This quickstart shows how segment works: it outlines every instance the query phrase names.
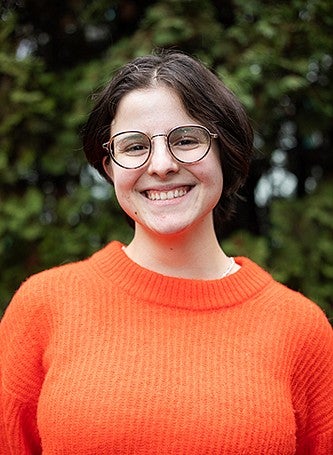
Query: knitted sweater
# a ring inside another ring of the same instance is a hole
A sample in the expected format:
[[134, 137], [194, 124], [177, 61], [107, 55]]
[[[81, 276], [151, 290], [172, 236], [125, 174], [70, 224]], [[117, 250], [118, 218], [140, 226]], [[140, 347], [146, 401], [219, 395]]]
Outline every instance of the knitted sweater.
[[274, 281], [270, 275], [246, 258], [236, 258], [242, 269], [224, 279], [205, 281], [167, 277], [143, 268], [129, 260], [118, 242], [113, 242], [87, 260], [45, 271], [28, 279], [12, 299], [0, 326], [1, 366], [0, 399], [0, 453], [20, 455], [36, 454], [53, 455], [169, 454], [208, 455], [288, 455], [295, 454], [328, 455], [333, 453], [333, 341], [331, 327], [320, 309], [306, 298]]

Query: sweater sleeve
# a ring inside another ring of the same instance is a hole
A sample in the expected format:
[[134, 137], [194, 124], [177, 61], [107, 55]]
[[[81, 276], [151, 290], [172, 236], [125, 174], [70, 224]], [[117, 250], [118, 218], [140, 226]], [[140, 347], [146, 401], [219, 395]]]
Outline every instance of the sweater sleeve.
[[0, 453], [11, 455], [36, 455], [42, 453], [41, 445], [37, 425], [37, 404], [44, 377], [43, 361], [43, 353], [46, 333], [46, 322], [37, 286], [31, 283], [35, 280], [30, 279], [22, 285], [13, 298], [6, 311], [0, 325]]
[[294, 371], [292, 383], [294, 408], [297, 428], [297, 455], [327, 455], [333, 453], [333, 334], [331, 326], [319, 307], [313, 304], [309, 312], [305, 314], [306, 320], [296, 336], [298, 351], [297, 361], [294, 366]]

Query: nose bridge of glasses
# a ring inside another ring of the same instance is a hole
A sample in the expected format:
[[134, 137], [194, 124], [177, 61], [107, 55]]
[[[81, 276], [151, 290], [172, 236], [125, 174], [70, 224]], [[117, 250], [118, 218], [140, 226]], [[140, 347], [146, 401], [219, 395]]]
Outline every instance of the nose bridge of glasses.
[[[151, 148], [153, 148], [153, 139], [161, 137], [162, 138], [164, 138], [164, 143], [166, 148], [169, 149], [168, 144], [167, 137], [168, 139], [168, 134], [167, 134], [159, 133], [161, 134], [156, 134], [150, 137], [150, 140]], [[156, 145], [155, 143], [155, 147], [156, 149]]]
[[[150, 165], [150, 171], [153, 171], [161, 173], [169, 172], [171, 170], [175, 170], [178, 166], [177, 160], [171, 151], [168, 142], [168, 134], [156, 134], [150, 137], [151, 151], [149, 161]], [[161, 138], [159, 142], [158, 141], [154, 143], [153, 138]]]
[[152, 136], [150, 136], [150, 143], [152, 148], [153, 143], [153, 139], [155, 139], [157, 137], [164, 137], [166, 141], [168, 136], [169, 135], [161, 133], [159, 134], [155, 134]]
[[167, 134], [159, 133], [161, 134], [156, 134], [150, 137], [150, 141], [151, 140], [157, 137], [163, 137], [167, 138], [168, 135]]

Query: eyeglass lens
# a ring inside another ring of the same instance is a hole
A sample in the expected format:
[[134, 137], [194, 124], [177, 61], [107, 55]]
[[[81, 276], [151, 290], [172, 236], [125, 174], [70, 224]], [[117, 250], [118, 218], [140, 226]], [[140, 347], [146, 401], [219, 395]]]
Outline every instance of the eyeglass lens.
[[[167, 136], [167, 143], [170, 151], [175, 158], [180, 161], [186, 163], [191, 163], [200, 160], [209, 150], [211, 138], [209, 132], [205, 128], [198, 126], [191, 126], [187, 127], [178, 127], [171, 131]], [[134, 168], [142, 166], [149, 158], [151, 150], [151, 140], [146, 134], [134, 131], [121, 133], [115, 136], [112, 141], [112, 145], [111, 149], [114, 160], [120, 165], [127, 168]]]

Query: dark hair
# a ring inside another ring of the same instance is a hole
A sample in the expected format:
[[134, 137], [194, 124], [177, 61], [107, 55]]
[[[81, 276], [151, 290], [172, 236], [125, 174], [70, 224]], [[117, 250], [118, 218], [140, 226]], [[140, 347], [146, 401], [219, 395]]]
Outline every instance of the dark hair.
[[132, 90], [152, 87], [159, 83], [169, 86], [176, 92], [182, 101], [186, 111], [190, 116], [218, 135], [219, 146], [224, 180], [223, 192], [217, 205], [214, 210], [214, 224], [216, 232], [219, 238], [222, 224], [233, 213], [238, 190], [243, 186], [247, 177], [253, 150], [253, 131], [246, 114], [241, 104], [235, 96], [214, 73], [209, 70], [200, 62], [185, 54], [178, 52], [163, 51], [156, 54], [136, 58], [121, 68], [115, 75], [107, 86], [99, 94], [95, 105], [83, 130], [83, 145], [86, 156], [90, 164], [96, 168], [104, 177], [108, 178], [104, 170], [102, 161], [105, 156], [105, 151], [102, 147], [103, 143], [109, 140], [111, 123], [116, 114], [117, 108], [121, 99]]

